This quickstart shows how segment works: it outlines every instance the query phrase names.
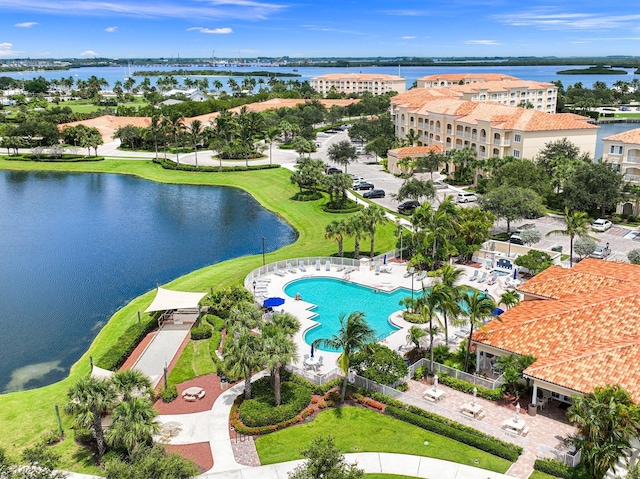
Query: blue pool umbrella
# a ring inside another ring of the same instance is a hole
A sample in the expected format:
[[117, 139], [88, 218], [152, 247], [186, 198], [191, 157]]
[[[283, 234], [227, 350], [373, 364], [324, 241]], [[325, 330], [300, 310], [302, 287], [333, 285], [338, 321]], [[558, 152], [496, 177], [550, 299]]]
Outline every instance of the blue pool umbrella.
[[314, 348], [313, 343], [311, 346], [310, 357], [313, 358], [314, 356]]
[[286, 301], [282, 298], [278, 297], [271, 297], [266, 299], [265, 299], [263, 303], [263, 306], [268, 307], [276, 307], [282, 305]]
[[513, 271], [513, 279], [516, 280], [517, 278], [517, 272], [518, 272], [517, 268], [514, 268]]
[[496, 307], [491, 313], [492, 315], [497, 316], [498, 316], [505, 312], [504, 311], [503, 309]]
[[387, 263], [387, 255], [385, 254], [383, 258], [383, 264], [386, 265]]

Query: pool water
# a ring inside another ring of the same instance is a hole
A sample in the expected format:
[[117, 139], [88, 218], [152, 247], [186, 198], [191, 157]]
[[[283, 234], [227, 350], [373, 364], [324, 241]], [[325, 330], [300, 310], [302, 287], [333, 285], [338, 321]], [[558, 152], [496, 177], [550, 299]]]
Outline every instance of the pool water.
[[[340, 327], [339, 317], [343, 314], [348, 315], [356, 311], [363, 312], [370, 327], [374, 329], [376, 338], [386, 337], [398, 329], [389, 323], [388, 319], [391, 314], [404, 308], [398, 304], [403, 299], [411, 295], [411, 290], [400, 288], [390, 293], [332, 278], [310, 278], [293, 281], [285, 287], [285, 293], [292, 298], [298, 293], [304, 301], [312, 303], [317, 306], [311, 310], [318, 315], [311, 319], [321, 324], [307, 331], [304, 338], [307, 344], [311, 344], [315, 340], [319, 338], [331, 338], [337, 333]], [[421, 292], [414, 292], [414, 298], [421, 296]]]

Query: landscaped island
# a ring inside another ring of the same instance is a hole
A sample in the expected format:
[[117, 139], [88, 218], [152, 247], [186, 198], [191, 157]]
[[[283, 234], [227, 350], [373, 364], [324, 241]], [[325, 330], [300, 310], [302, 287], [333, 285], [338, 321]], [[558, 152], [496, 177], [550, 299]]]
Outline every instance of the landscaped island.
[[180, 69], [167, 71], [159, 70], [152, 70], [148, 71], [142, 70], [132, 72], [132, 75], [137, 76], [233, 76], [237, 77], [241, 76], [252, 77], [300, 77], [300, 74], [292, 73], [287, 73], [267, 71], [242, 71], [220, 70], [189, 70]]
[[615, 70], [608, 66], [596, 65], [598, 66], [593, 66], [583, 69], [572, 69], [562, 70], [557, 72], [558, 75], [581, 75], [585, 74], [602, 75], [602, 74], [615, 75], [627, 74], [626, 70]]

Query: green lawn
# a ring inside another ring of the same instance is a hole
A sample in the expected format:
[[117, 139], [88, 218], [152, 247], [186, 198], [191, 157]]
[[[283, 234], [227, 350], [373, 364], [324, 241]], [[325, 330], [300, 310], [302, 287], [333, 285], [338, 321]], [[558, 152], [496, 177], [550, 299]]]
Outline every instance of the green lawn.
[[540, 471], [534, 470], [530, 476], [529, 475], [529, 479], [555, 479], [555, 477], [553, 476]]
[[[296, 242], [266, 256], [266, 262], [309, 255], [331, 255], [337, 253], [336, 243], [324, 239], [324, 226], [332, 220], [343, 216], [324, 213], [321, 208], [321, 201], [303, 203], [291, 201], [290, 197], [296, 193], [297, 187], [289, 182], [290, 171], [283, 169], [261, 170], [248, 172], [206, 173], [165, 170], [149, 161], [108, 160], [99, 162], [73, 164], [11, 161], [2, 160], [0, 156], [0, 169], [27, 171], [32, 170], [116, 173], [134, 175], [158, 182], [171, 183], [233, 186], [246, 190], [265, 207], [283, 217], [299, 234]], [[3, 432], [0, 436], [0, 447], [7, 449], [16, 458], [23, 448], [34, 444], [44, 431], [57, 428], [53, 404], [65, 405], [67, 388], [89, 372], [89, 355], [98, 360], [129, 326], [137, 322], [137, 312], [146, 310], [154, 295], [154, 291], [150, 291], [131, 302], [114, 314], [94, 340], [90, 347], [72, 368], [67, 379], [43, 388], [0, 395], [0, 422]], [[208, 291], [211, 286], [241, 284], [247, 273], [263, 264], [261, 254], [226, 261], [200, 269], [170, 282], [166, 287], [191, 291]], [[98, 469], [87, 459], [85, 450], [74, 444], [70, 418], [62, 415], [66, 439], [54, 448], [63, 455], [62, 468], [87, 473], [96, 473]], [[379, 253], [394, 248], [393, 224], [389, 223], [376, 232], [376, 245]], [[353, 251], [353, 239], [345, 241], [345, 251]]]
[[[74, 113], [90, 113], [108, 107], [101, 106], [94, 105], [91, 100], [73, 100], [69, 101], [61, 102], [58, 106], [62, 107], [67, 106], [71, 108]], [[130, 107], [140, 107], [145, 105], [146, 101], [142, 98], [136, 98], [134, 101], [121, 103], [119, 106]], [[107, 108], [116, 108], [114, 107], [109, 107]]]
[[206, 339], [196, 341], [190, 340], [170, 374], [168, 380], [169, 384], [176, 385], [192, 378], [217, 372], [217, 368], [211, 357], [210, 346], [210, 339]]
[[420, 479], [413, 476], [396, 475], [392, 474], [366, 474], [363, 476], [367, 479]]
[[384, 452], [408, 454], [435, 458], [473, 466], [504, 474], [510, 466], [510, 462], [477, 449], [370, 410], [353, 407], [345, 407], [338, 409], [332, 409], [319, 413], [313, 421], [259, 437], [255, 442], [261, 464], [271, 464], [303, 458], [299, 451], [307, 446], [313, 438], [331, 435], [337, 447], [343, 452]]

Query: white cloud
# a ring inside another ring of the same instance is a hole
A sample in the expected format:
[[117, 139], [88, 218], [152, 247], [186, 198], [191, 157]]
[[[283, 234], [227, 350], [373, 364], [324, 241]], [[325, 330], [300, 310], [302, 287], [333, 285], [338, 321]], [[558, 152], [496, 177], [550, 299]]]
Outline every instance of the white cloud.
[[187, 31], [199, 31], [200, 33], [209, 34], [229, 34], [233, 33], [233, 32], [232, 28], [227, 27], [211, 29], [203, 27], [192, 27], [187, 29]]
[[500, 43], [494, 40], [483, 39], [480, 39], [476, 40], [471, 40], [465, 41], [465, 44], [476, 45], [502, 45], [502, 43]]
[[300, 26], [302, 27], [314, 31], [324, 32], [339, 33], [355, 35], [366, 35], [365, 33], [356, 31], [348, 30], [344, 30], [316, 25], [310, 24], [304, 24]]
[[3, 56], [8, 56], [15, 55], [19, 52], [13, 51], [13, 44], [11, 43], [6, 42], [4, 43], [0, 43], [0, 57]]
[[111, 33], [115, 32], [118, 28], [117, 26], [111, 26], [104, 29], [105, 32]]
[[249, 20], [265, 19], [271, 14], [276, 13], [288, 7], [287, 5], [248, 0], [161, 0], [155, 2], [149, 2], [145, 0], [117, 0], [111, 1], [89, 0], [58, 0], [54, 2], [47, 0], [0, 0], [0, 11], [11, 10], [72, 15], [115, 16], [113, 15], [154, 18], [162, 17], [177, 18], [211, 18], [224, 19], [234, 18]]
[[400, 37], [404, 40], [412, 40], [416, 38], [415, 36], [402, 36], [404, 37]]
[[532, 11], [505, 15], [501, 15], [494, 17], [499, 21], [506, 24], [514, 26], [531, 26], [546, 30], [558, 29], [593, 30], [608, 30], [634, 27], [640, 18], [640, 14], [620, 15], [607, 15], [591, 13], [566, 13], [555, 11], [541, 9]]
[[97, 57], [98, 56], [97, 53], [91, 50], [87, 50], [83, 52], [78, 56], [82, 57], [91, 56]]
[[24, 28], [29, 28], [33, 26], [38, 25], [38, 22], [24, 22], [22, 23], [18, 23], [14, 25], [15, 27]]

